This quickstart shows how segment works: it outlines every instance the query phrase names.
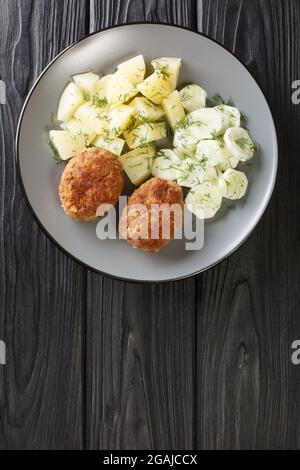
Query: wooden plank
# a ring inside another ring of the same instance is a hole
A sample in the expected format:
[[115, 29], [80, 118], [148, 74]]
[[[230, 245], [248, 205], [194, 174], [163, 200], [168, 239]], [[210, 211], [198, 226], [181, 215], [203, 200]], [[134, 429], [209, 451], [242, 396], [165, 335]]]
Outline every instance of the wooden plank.
[[85, 271], [57, 249], [46, 237], [37, 226], [29, 212], [16, 181], [16, 173], [14, 149], [14, 134], [22, 104], [32, 84], [45, 65], [63, 48], [85, 34], [85, 3], [78, 0], [37, 2], [29, 0], [2, 0], [1, 5], [0, 30], [0, 76], [6, 84], [7, 105], [0, 105], [1, 199], [0, 211], [1, 263], [0, 287], [1, 297], [0, 337], [7, 343], [7, 365], [0, 368], [0, 449], [74, 449], [83, 447], [82, 362], [82, 315], [85, 279]]
[[254, 0], [250, 2], [235, 0], [204, 0], [199, 3], [198, 19], [203, 22], [203, 31], [236, 53], [241, 60], [248, 65], [264, 89], [277, 119], [280, 156], [277, 186], [269, 208], [253, 235], [239, 251], [208, 273], [198, 278], [197, 337], [197, 447], [208, 449], [225, 449], [260, 448], [277, 449], [300, 448], [300, 433], [299, 410], [300, 382], [299, 371], [291, 363], [291, 342], [300, 335], [299, 305], [299, 192], [296, 177], [300, 170], [298, 129], [300, 124], [300, 108], [293, 105], [290, 98], [292, 81], [299, 78], [300, 63], [297, 48], [300, 38], [299, 34], [300, 6], [298, 1]]
[[[195, 283], [193, 279], [168, 285], [136, 285], [111, 280], [89, 272], [87, 286], [87, 420], [87, 447], [95, 449], [168, 449], [175, 448], [188, 449], [193, 446], [194, 434], [194, 316]], [[104, 0], [91, 2], [91, 32], [113, 24], [142, 20], [169, 21], [188, 26], [194, 23], [195, 3], [191, 1], [155, 1]]]
[[91, 7], [90, 24], [91, 31], [95, 31], [108, 26], [138, 21], [143, 21], [164, 22], [176, 24], [183, 26], [192, 27], [196, 27], [196, 0], [184, 0], [179, 2], [176, 0], [111, 0], [90, 0]]

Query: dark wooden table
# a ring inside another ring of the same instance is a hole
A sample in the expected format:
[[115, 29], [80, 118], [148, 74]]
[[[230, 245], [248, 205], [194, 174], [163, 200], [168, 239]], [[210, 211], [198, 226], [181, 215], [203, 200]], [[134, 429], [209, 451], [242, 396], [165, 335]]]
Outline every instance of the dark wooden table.
[[[7, 449], [177, 449], [300, 448], [300, 368], [291, 363], [291, 343], [300, 337], [300, 265], [299, 261], [300, 203], [297, 177], [300, 173], [300, 108], [291, 103], [291, 83], [300, 77], [300, 0], [42, 0], [0, 0], [0, 76], [7, 87], [7, 105], [0, 105], [1, 199], [1, 264], [0, 285], [1, 299], [0, 338], [7, 344], [7, 366], [0, 366], [0, 448]], [[19, 113], [27, 93], [40, 72], [58, 52], [84, 35], [110, 25], [138, 20], [170, 22], [202, 31], [230, 49], [250, 68], [265, 92], [273, 111], [278, 129], [280, 159], [278, 181], [271, 204], [253, 235], [234, 255], [206, 273], [188, 280], [164, 285], [137, 285], [115, 281], [89, 271], [76, 263], [54, 246], [34, 222], [24, 201], [16, 177], [14, 140]]]

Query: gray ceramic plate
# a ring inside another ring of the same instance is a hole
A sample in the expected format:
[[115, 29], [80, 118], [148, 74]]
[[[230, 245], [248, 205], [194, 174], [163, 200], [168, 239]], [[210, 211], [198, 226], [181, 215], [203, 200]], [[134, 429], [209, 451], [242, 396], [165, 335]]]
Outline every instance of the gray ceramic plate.
[[[60, 54], [44, 71], [34, 86], [23, 108], [17, 136], [17, 153], [19, 173], [27, 200], [35, 216], [45, 231], [60, 247], [77, 260], [93, 269], [115, 277], [136, 281], [166, 281], [188, 277], [209, 268], [230, 254], [245, 241], [263, 214], [273, 191], [277, 168], [277, 144], [276, 133], [271, 113], [263, 93], [247, 69], [230, 53], [218, 44], [204, 36], [185, 29], [172, 26], [148, 24], [136, 24], [111, 28], [90, 36]], [[185, 251], [183, 241], [175, 241], [158, 254], [151, 254], [133, 249], [123, 240], [110, 240], [100, 241], [96, 236], [96, 223], [77, 223], [66, 217], [60, 205], [57, 190], [62, 169], [50, 156], [46, 129], [49, 124], [50, 114], [58, 100], [62, 91], [72, 75], [91, 70], [107, 73], [111, 72], [118, 63], [137, 54], [143, 54], [148, 62], [155, 57], [168, 56], [181, 57], [183, 61], [180, 83], [195, 82], [204, 87], [212, 97], [217, 92], [225, 98], [232, 97], [236, 105], [247, 115], [247, 125], [255, 141], [260, 144], [261, 149], [253, 164], [247, 171], [250, 183], [247, 197], [235, 203], [232, 210], [228, 210], [220, 217], [206, 225], [204, 248], [199, 251]]]

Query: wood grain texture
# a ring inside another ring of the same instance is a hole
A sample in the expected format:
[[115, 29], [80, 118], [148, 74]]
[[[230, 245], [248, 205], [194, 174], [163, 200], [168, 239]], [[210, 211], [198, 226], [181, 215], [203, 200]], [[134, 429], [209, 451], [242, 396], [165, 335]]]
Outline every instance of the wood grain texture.
[[196, 24], [197, 0], [184, 0], [182, 1], [174, 0], [92, 0], [90, 2], [91, 7], [90, 24], [91, 31], [99, 30], [104, 27], [131, 22], [140, 21], [166, 22], [194, 28]]
[[[110, 280], [89, 272], [87, 284], [87, 431], [87, 447], [97, 449], [190, 449], [194, 444], [194, 365], [195, 343], [194, 332], [195, 318], [194, 313], [195, 283], [193, 279], [168, 285], [136, 285]], [[191, 1], [113, 1], [91, 1], [91, 32], [112, 24], [145, 20], [168, 21], [192, 27], [196, 13], [195, 3]]]
[[[300, 265], [299, 261], [300, 205], [298, 186], [300, 134], [300, 107], [291, 103], [291, 82], [300, 78], [299, 42], [300, 4], [298, 0], [76, 0], [1, 0], [0, 29], [0, 77], [6, 84], [8, 103], [0, 106], [1, 201], [0, 208], [0, 292], [0, 336], [7, 344], [7, 366], [0, 366], [0, 449], [88, 448], [93, 449], [189, 449], [195, 447], [202, 449], [281, 449], [300, 448], [300, 369], [291, 364], [291, 343], [300, 337]], [[241, 249], [218, 266], [195, 279], [164, 285], [137, 285], [115, 281], [86, 271], [56, 249], [36, 225], [22, 197], [17, 183], [13, 144], [16, 125], [23, 101], [38, 74], [59, 51], [88, 32], [128, 21], [162, 21], [198, 28], [230, 49], [250, 68], [265, 92], [275, 116], [278, 130], [280, 159], [277, 186], [270, 205], [255, 232]]]
[[279, 171], [276, 189], [270, 205], [255, 232], [240, 250], [213, 270], [198, 278], [197, 289], [198, 297], [197, 320], [198, 341], [197, 360], [197, 447], [208, 449], [231, 449], [254, 448], [281, 449], [300, 448], [300, 424], [299, 415], [300, 377], [299, 370], [291, 364], [291, 342], [300, 336], [299, 305], [299, 202], [297, 176], [299, 172], [299, 129], [300, 119], [299, 108], [291, 103], [291, 83], [300, 76], [298, 46], [300, 39], [299, 31], [300, 5], [298, 1], [264, 0], [243, 1], [239, 0], [203, 0], [202, 10], [198, 12], [199, 21], [203, 21], [203, 31], [233, 51], [251, 70], [263, 88], [276, 118], [279, 142]]
[[60, 50], [84, 34], [85, 22], [85, 10], [82, 2], [77, 0], [61, 1], [2, 0], [0, 20], [0, 77], [6, 82], [7, 96], [7, 105], [0, 105], [1, 198], [0, 213], [1, 260], [0, 267], [1, 312], [0, 321], [0, 337], [7, 342], [7, 365], [0, 368], [0, 449], [81, 448], [83, 444], [82, 431], [83, 406], [82, 401], [82, 311], [83, 307], [85, 274], [84, 270], [55, 248], [37, 226], [27, 208], [17, 182], [14, 149], [14, 134], [22, 104], [31, 86], [43, 68]]
[[181, 285], [175, 283], [171, 285], [142, 287], [131, 284], [123, 284], [91, 276], [88, 286], [90, 307], [87, 312], [88, 324], [87, 334], [88, 348], [88, 365], [87, 369], [88, 387], [87, 399], [88, 407], [88, 428], [87, 437], [88, 447], [107, 449], [133, 449], [190, 448], [193, 444], [194, 386], [193, 358], [194, 354], [194, 301], [191, 290], [193, 286], [188, 283]]

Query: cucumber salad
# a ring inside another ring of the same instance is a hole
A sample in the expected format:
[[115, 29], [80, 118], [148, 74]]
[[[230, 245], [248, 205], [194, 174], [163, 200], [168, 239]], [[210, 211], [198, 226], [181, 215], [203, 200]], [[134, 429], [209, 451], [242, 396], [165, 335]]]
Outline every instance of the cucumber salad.
[[139, 55], [120, 64], [115, 72], [104, 76], [91, 72], [76, 75], [64, 90], [59, 103], [55, 128], [49, 132], [50, 144], [56, 160], [60, 162], [71, 159], [74, 155], [91, 146], [110, 151], [119, 158], [128, 177], [134, 185], [138, 186], [153, 176], [173, 181], [187, 190], [185, 200], [188, 209], [201, 219], [213, 218], [220, 208], [223, 198], [234, 200], [242, 198], [247, 191], [248, 181], [244, 172], [237, 169], [239, 164], [249, 161], [256, 152], [257, 146], [251, 138], [248, 131], [242, 126], [243, 116], [233, 103], [226, 103], [217, 95], [213, 104], [209, 99], [206, 91], [197, 84], [190, 84], [178, 90], [177, 86], [181, 65], [181, 58], [158, 58], [151, 61], [151, 70], [148, 74], [143, 56]]

